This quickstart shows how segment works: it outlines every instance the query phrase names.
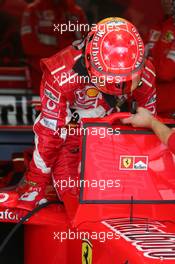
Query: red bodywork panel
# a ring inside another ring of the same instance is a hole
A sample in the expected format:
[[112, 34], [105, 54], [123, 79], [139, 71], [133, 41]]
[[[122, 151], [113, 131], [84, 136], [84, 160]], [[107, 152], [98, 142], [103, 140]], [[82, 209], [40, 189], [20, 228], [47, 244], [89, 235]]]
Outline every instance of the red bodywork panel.
[[[104, 126], [99, 127], [94, 124], [92, 126], [88, 127], [90, 135], [86, 138], [86, 147], [82, 162], [84, 173], [82, 180], [90, 182], [85, 187], [81, 195], [82, 202], [101, 203], [127, 201], [131, 201], [131, 199], [142, 202], [149, 201], [175, 200], [175, 156], [169, 151], [165, 145], [160, 143], [159, 139], [149, 131], [142, 130], [127, 130], [123, 128], [113, 128], [116, 134], [107, 136], [108, 127]], [[96, 136], [92, 135], [94, 129], [100, 132], [102, 134]], [[103, 134], [107, 135], [103, 139]], [[96, 180], [98, 185], [96, 188]]]
[[[74, 198], [69, 194], [65, 194], [65, 204], [68, 209], [69, 218], [74, 219], [75, 226], [87, 220], [92, 221], [99, 221], [106, 218], [121, 217], [128, 217], [131, 213], [131, 208], [134, 208], [134, 217], [148, 217], [152, 219], [165, 219], [165, 210], [166, 212], [166, 219], [174, 220], [175, 182], [175, 165], [174, 161], [175, 157], [167, 148], [151, 131], [144, 129], [138, 129], [127, 126], [123, 126], [120, 124], [114, 124], [116, 116], [118, 118], [128, 117], [126, 112], [121, 114], [115, 114], [103, 119], [84, 120], [84, 127], [89, 132], [83, 137], [82, 148], [82, 156], [81, 177], [82, 185], [80, 189], [80, 204], [77, 203], [77, 209], [68, 202]], [[167, 119], [164, 122], [173, 124], [175, 122]], [[111, 133], [111, 128], [116, 132]], [[107, 136], [107, 129], [110, 133]], [[76, 196], [74, 202], [76, 205]], [[109, 187], [106, 186], [108, 181]]]
[[[76, 264], [82, 264], [81, 248], [85, 237], [92, 245], [92, 263], [99, 264], [104, 264], [108, 263], [113, 264], [117, 263], [122, 264], [128, 260], [130, 264], [151, 263], [157, 264], [162, 263], [162, 259], [166, 263], [174, 263], [175, 259], [174, 247], [175, 245], [175, 225], [170, 221], [155, 221], [150, 219], [136, 218], [131, 219], [127, 218], [120, 218], [106, 219], [103, 221], [97, 222], [87, 221], [79, 225], [78, 228], [73, 228], [70, 223], [62, 206], [50, 206], [50, 208], [43, 210], [26, 223], [25, 232], [25, 264], [31, 264], [40, 263], [45, 264], [49, 263], [53, 264], [57, 261], [60, 261], [64, 264], [72, 263], [71, 262], [72, 257]], [[19, 222], [19, 215], [24, 216], [26, 212], [24, 211], [16, 210], [16, 214], [12, 209], [0, 209], [1, 220], [2, 222], [2, 212], [4, 212], [4, 217], [8, 215], [8, 221]], [[58, 233], [61, 237], [61, 232], [65, 234], [73, 231], [77, 238], [70, 237], [69, 239], [63, 239], [62, 242], [58, 239]]]
[[[52, 263], [100, 264], [122, 264], [126, 263], [130, 264], [153, 263], [175, 263], [174, 245], [175, 237], [175, 214], [174, 195], [175, 173], [174, 156], [157, 138], [151, 131], [123, 126], [119, 123], [114, 124], [116, 118], [128, 117], [128, 113], [107, 118], [84, 121], [84, 126], [90, 130], [83, 138], [82, 152], [81, 179], [90, 181], [95, 180], [113, 180], [118, 187], [110, 187], [103, 189], [102, 185], [80, 188], [80, 201], [68, 191], [63, 198], [65, 206], [61, 205], [52, 205], [39, 212], [26, 222], [25, 231], [25, 264], [43, 263], [42, 264]], [[0, 222], [17, 222], [28, 212], [20, 209], [0, 208]], [[61, 242], [56, 235], [61, 232], [68, 233], [73, 232], [79, 235], [73, 238], [65, 239]], [[115, 134], [111, 133], [103, 138], [102, 133], [106, 133], [106, 129], [113, 127]], [[101, 129], [101, 134], [92, 135], [92, 128]], [[87, 232], [82, 237], [79, 232]]]

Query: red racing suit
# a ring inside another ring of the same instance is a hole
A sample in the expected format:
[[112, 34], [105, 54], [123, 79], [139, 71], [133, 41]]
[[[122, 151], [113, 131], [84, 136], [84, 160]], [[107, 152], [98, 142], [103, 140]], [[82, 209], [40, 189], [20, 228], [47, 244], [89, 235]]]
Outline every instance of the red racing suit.
[[175, 132], [173, 133], [172, 133], [168, 139], [168, 147], [175, 155]]
[[41, 78], [40, 61], [41, 58], [45, 58], [50, 56], [69, 45], [76, 39], [79, 39], [83, 36], [76, 32], [68, 31], [62, 33], [56, 29], [61, 25], [67, 25], [69, 21], [75, 24], [80, 24], [87, 23], [85, 15], [81, 8], [75, 5], [65, 5], [64, 3], [56, 4], [55, 5], [53, 0], [38, 0], [33, 3], [28, 5], [23, 15], [22, 23], [21, 28], [21, 36], [24, 52], [28, 59], [29, 64], [31, 68], [31, 76], [33, 83], [34, 87], [34, 91], [38, 92]]
[[[82, 78], [83, 75], [82, 70], [84, 66], [83, 61], [82, 51], [76, 49], [71, 45], [51, 57], [41, 61], [41, 67], [43, 71], [43, 76], [41, 84], [41, 94], [42, 110], [36, 121], [34, 126], [35, 138], [35, 149], [28, 173], [26, 175], [26, 181], [36, 182], [42, 185], [47, 185], [51, 180], [52, 175], [59, 194], [63, 198], [63, 192], [57, 182], [61, 180], [75, 179], [78, 177], [78, 148], [80, 144], [80, 137], [71, 133], [66, 136], [62, 129], [66, 127], [71, 120], [72, 116], [72, 111], [75, 111], [73, 115], [78, 114], [80, 120], [84, 117], [103, 117], [108, 114], [113, 110], [104, 99], [103, 94], [90, 82]], [[156, 107], [156, 94], [154, 83], [155, 78], [154, 69], [151, 63], [146, 61], [142, 76], [142, 83], [133, 93], [128, 99], [135, 98], [140, 106], [144, 107], [155, 113]]]
[[169, 18], [159, 26], [156, 27], [150, 31], [149, 39], [147, 45], [149, 52], [149, 57], [151, 57], [156, 70], [157, 82], [156, 86], [157, 90], [157, 112], [171, 112], [175, 110], [175, 98], [174, 94], [175, 88], [175, 24], [172, 18]]

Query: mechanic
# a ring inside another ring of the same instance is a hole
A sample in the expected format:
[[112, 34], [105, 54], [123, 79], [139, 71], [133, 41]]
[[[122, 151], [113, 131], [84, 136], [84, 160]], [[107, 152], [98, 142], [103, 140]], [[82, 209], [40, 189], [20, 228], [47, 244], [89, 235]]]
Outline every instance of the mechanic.
[[[154, 68], [151, 62], [144, 59], [144, 44], [135, 26], [126, 20], [118, 17], [104, 19], [91, 29], [84, 41], [74, 42], [73, 45], [68, 47], [49, 58], [41, 60], [41, 66], [43, 73], [41, 84], [41, 94], [42, 110], [34, 125], [35, 139], [35, 148], [28, 172], [26, 172], [24, 184], [18, 187], [16, 195], [19, 199], [13, 198], [15, 192], [9, 193], [1, 193], [1, 198], [4, 194], [8, 199], [0, 199], [1, 205], [16, 206], [29, 210], [33, 209], [37, 205], [46, 202], [45, 194], [47, 185], [50, 184], [52, 178], [58, 195], [65, 203], [67, 190], [61, 190], [58, 181], [71, 179], [75, 180], [78, 176], [79, 155], [78, 151], [81, 136], [62, 133], [62, 128], [67, 129], [68, 126], [77, 126], [83, 117], [102, 117], [116, 111], [129, 111], [129, 106], [132, 100], [136, 100], [138, 105], [146, 108], [155, 114], [156, 110], [156, 90], [154, 85], [155, 77]], [[71, 188], [71, 195], [78, 195], [77, 189]]]
[[21, 14], [24, 9], [26, 5], [25, 1], [21, 0], [18, 0], [12, 3], [12, 1], [8, 0], [0, 0], [0, 26], [1, 24], [0, 31], [0, 66], [18, 66], [23, 65], [22, 61], [24, 56], [23, 54], [21, 42], [20, 37], [20, 32]]
[[164, 20], [161, 25], [156, 26], [155, 28], [151, 29], [146, 47], [149, 59], [152, 59], [153, 64], [155, 68], [157, 79], [156, 87], [157, 89], [157, 111], [162, 113], [165, 112], [174, 112], [175, 108], [175, 98], [174, 94], [175, 86], [175, 0], [162, 0], [162, 4], [164, 11], [165, 17], [164, 15]]
[[170, 150], [174, 153], [175, 153], [175, 130], [169, 128], [152, 115], [151, 112], [146, 109], [142, 107], [140, 107], [137, 109], [137, 113], [133, 115], [129, 118], [125, 118], [122, 122], [125, 124], [129, 123], [132, 124], [133, 127], [143, 127], [152, 129], [154, 132], [163, 143], [167, 145]]
[[83, 31], [81, 32], [71, 32], [69, 31], [61, 33], [60, 31], [55, 31], [56, 26], [63, 24], [67, 25], [69, 21], [73, 24], [87, 24], [87, 20], [85, 15], [83, 11], [80, 7], [75, 4], [75, 1], [69, 0], [38, 0], [31, 4], [28, 4], [23, 15], [21, 30], [21, 35], [22, 43], [25, 55], [27, 56], [29, 65], [31, 70], [31, 77], [33, 84], [33, 90], [35, 93], [39, 93], [40, 82], [42, 73], [40, 69], [40, 59], [43, 58], [48, 57], [52, 55], [67, 46], [71, 44], [74, 40], [82, 38]]

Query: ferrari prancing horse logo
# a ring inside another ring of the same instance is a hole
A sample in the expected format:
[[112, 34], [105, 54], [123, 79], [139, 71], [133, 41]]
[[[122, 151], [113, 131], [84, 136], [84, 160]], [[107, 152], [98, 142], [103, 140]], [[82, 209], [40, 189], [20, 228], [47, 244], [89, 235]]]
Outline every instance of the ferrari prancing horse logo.
[[124, 158], [123, 161], [123, 165], [126, 169], [127, 168], [131, 165], [132, 161], [132, 159], [130, 158]]
[[92, 264], [92, 243], [91, 245], [90, 241], [86, 240], [83, 240], [82, 245], [82, 264]]

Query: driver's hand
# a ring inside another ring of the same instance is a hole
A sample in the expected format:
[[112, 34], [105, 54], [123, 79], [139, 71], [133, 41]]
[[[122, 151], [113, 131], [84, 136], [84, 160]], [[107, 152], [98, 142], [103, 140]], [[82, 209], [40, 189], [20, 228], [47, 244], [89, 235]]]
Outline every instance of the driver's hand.
[[116, 112], [120, 112], [120, 109], [117, 105], [115, 108]]
[[132, 115], [132, 116], [128, 118], [124, 118], [122, 121], [123, 124], [130, 124], [134, 127], [144, 127], [151, 128], [152, 121], [154, 118], [151, 113], [152, 112], [150, 112], [146, 109], [142, 107], [138, 107], [137, 112], [137, 113]]

